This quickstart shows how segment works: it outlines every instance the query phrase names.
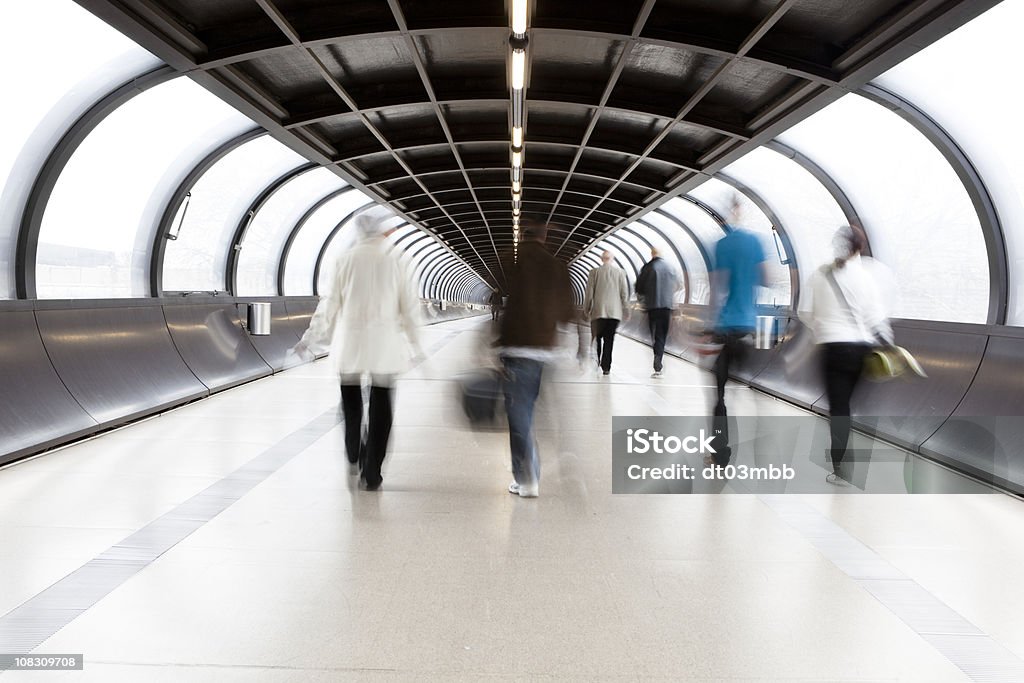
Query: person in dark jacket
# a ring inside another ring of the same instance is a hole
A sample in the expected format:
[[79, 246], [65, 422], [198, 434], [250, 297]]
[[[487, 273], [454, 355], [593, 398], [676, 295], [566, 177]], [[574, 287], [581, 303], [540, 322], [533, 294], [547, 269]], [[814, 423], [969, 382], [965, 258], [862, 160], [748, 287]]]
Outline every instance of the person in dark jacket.
[[652, 378], [660, 378], [662, 374], [664, 349], [669, 330], [675, 294], [679, 286], [679, 278], [674, 270], [660, 255], [656, 248], [652, 248], [650, 261], [643, 266], [636, 281], [635, 289], [639, 300], [647, 312], [649, 328], [651, 334], [654, 357]]
[[508, 488], [509, 492], [520, 497], [536, 497], [539, 493], [540, 466], [533, 430], [534, 407], [538, 396], [545, 364], [557, 357], [559, 324], [573, 322], [574, 310], [568, 267], [548, 252], [544, 245], [547, 235], [547, 226], [539, 223], [527, 223], [515, 260], [505, 268], [508, 282], [508, 298], [499, 326], [498, 347], [505, 374], [505, 399], [510, 435], [511, 459], [514, 479]]

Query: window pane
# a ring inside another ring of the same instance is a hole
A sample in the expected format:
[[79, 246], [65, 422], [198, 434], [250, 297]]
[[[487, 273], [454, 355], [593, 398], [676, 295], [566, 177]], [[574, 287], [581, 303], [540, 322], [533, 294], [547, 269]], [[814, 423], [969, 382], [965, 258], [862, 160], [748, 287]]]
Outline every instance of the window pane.
[[677, 218], [686, 224], [707, 249], [711, 249], [714, 245], [724, 234], [722, 228], [710, 215], [690, 201], [680, 198], [675, 198], [662, 205], [661, 210]]
[[[687, 269], [690, 291], [689, 295], [690, 303], [704, 305], [708, 304], [710, 293], [710, 285], [706, 263], [696, 243], [681, 227], [668, 217], [656, 212], [651, 212], [643, 216], [642, 220], [658, 228], [682, 254]], [[702, 233], [713, 231], [717, 234], [716, 239], [724, 234], [716, 222], [701, 210], [694, 206], [689, 202], [682, 201], [673, 207], [677, 212], [687, 214], [691, 220], [681, 220], [696, 233], [698, 229], [695, 225], [700, 224]]]
[[[788, 306], [792, 301], [792, 290], [789, 266], [783, 265], [776, 249], [771, 221], [754, 203], [749, 197], [736, 191], [731, 185], [716, 179], [709, 179], [689, 193], [709, 206], [726, 220], [731, 220], [730, 215], [733, 197], [739, 196], [740, 204], [741, 225], [758, 235], [761, 239], [766, 258], [768, 287], [758, 288], [758, 303], [763, 305]], [[715, 251], [715, 242], [708, 248], [713, 260]]]
[[[201, 177], [191, 190], [184, 222], [176, 221], [172, 227], [179, 237], [166, 245], [163, 286], [166, 291], [226, 291], [225, 273], [228, 251], [239, 222], [258, 195], [265, 187], [287, 171], [303, 164], [306, 160], [269, 136], [263, 136], [240, 146], [221, 159]], [[276, 292], [252, 292], [269, 295]]]
[[43, 216], [37, 260], [38, 293], [40, 298], [139, 297], [149, 295], [148, 270], [154, 231], [164, 208], [161, 203], [202, 157], [220, 145], [253, 126], [252, 122], [188, 79], [181, 77], [140, 94], [107, 117], [83, 142], [60, 175]]
[[4, 88], [7, 93], [19, 93], [16, 106], [5, 106], [3, 116], [4, 133], [0, 138], [0, 299], [14, 297], [14, 254], [22, 211], [35, 178], [52, 148], [78, 117], [100, 98], [125, 82], [160, 65], [160, 61], [99, 19], [70, 0], [35, 0], [4, 3], [4, 20], [0, 24], [0, 57], [5, 65]]
[[[338, 258], [359, 239], [353, 224], [354, 217], [338, 231], [327, 247], [318, 281], [318, 292], [325, 295], [331, 286], [331, 276]], [[392, 216], [385, 221], [385, 225], [389, 227], [399, 227], [405, 224], [405, 220], [397, 216]], [[371, 208], [380, 206], [372, 203]], [[364, 202], [369, 200], [362, 195]], [[340, 212], [336, 215], [343, 217]]]
[[[319, 253], [330, 233], [336, 226], [353, 212], [365, 206], [372, 205], [372, 201], [356, 189], [351, 189], [332, 199], [318, 209], [302, 227], [293, 244], [285, 266], [284, 291], [285, 295], [312, 295], [314, 270]], [[343, 229], [343, 238], [347, 239], [352, 231]], [[329, 270], [332, 264], [325, 261], [324, 266]]]
[[[346, 187], [346, 183], [327, 168], [315, 168], [291, 179], [281, 187], [266, 201], [253, 219], [246, 232], [239, 257], [238, 284], [238, 293], [245, 296], [278, 294], [277, 287], [279, 261], [290, 231], [294, 228], [305, 212], [324, 196]], [[302, 291], [308, 294], [312, 285], [308, 284]], [[292, 253], [298, 248], [298, 244], [293, 244]]]
[[[686, 276], [681, 283], [682, 287], [675, 298], [680, 305], [686, 301], [685, 284], [691, 275], [687, 263], [680, 261], [676, 251], [668, 241], [653, 230], [639, 223], [632, 223], [629, 227], [650, 243], [659, 253], [676, 271], [682, 277], [685, 269]], [[689, 286], [693, 287], [692, 281]]]
[[998, 212], [1005, 236], [1009, 269], [1008, 325], [1024, 325], [1024, 138], [1016, 134], [1024, 106], [1024, 91], [1011, 84], [1019, 80], [1022, 62], [1018, 39], [1024, 20], [1024, 2], [1002, 2], [971, 22], [933, 44], [881, 76], [876, 82], [904, 97], [922, 109], [953, 137], [982, 177]]
[[989, 284], [988, 263], [980, 224], [964, 187], [940, 153], [911, 125], [892, 112], [857, 95], [847, 95], [789, 130], [779, 138], [815, 161], [839, 183], [857, 208], [870, 238], [874, 256], [894, 271], [899, 301], [893, 301], [895, 317], [962, 322], [985, 323], [987, 316]]
[[[804, 283], [813, 271], [833, 258], [832, 238], [837, 228], [846, 223], [847, 219], [839, 205], [824, 186], [796, 162], [762, 146], [725, 168], [725, 173], [746, 185], [761, 196], [781, 220], [796, 254], [796, 263]], [[770, 262], [778, 263], [781, 242], [773, 238], [765, 247]], [[776, 276], [785, 278], [785, 287], [789, 287], [789, 273], [779, 272]]]

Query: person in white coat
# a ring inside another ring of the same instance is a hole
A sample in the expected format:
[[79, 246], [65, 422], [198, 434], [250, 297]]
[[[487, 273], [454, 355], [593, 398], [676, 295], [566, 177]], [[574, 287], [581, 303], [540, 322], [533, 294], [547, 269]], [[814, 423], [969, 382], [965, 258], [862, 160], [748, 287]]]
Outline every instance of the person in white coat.
[[[418, 335], [420, 303], [411, 278], [397, 256], [388, 247], [385, 238], [392, 230], [386, 227], [386, 218], [362, 214], [354, 221], [361, 240], [338, 258], [329, 286], [329, 294], [321, 300], [307, 330], [296, 348], [299, 353], [321, 349], [329, 342], [330, 354], [340, 378], [347, 458], [351, 464], [359, 463], [362, 483], [367, 490], [377, 490], [382, 483], [381, 466], [385, 456], [392, 423], [393, 384], [396, 376], [409, 368], [412, 356], [422, 356]], [[369, 382], [368, 425], [365, 436], [362, 429], [364, 380]]]

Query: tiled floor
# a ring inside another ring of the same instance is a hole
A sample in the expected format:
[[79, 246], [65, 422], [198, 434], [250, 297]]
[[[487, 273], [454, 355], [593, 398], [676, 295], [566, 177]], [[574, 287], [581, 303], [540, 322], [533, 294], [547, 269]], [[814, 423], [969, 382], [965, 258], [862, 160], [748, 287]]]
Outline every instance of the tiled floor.
[[[86, 669], [76, 672], [3, 673], [0, 681], [266, 681], [550, 679], [856, 681], [968, 681], [966, 674], [881, 601], [819, 539], [785, 520], [768, 500], [755, 496], [624, 496], [611, 494], [611, 415], [706, 412], [709, 374], [679, 360], [668, 359], [665, 379], [651, 385], [648, 348], [620, 337], [610, 378], [571, 365], [551, 372], [537, 416], [543, 473], [540, 499], [510, 497], [507, 433], [465, 429], [451, 377], [478, 364], [480, 319], [440, 324], [425, 331], [431, 358], [401, 380], [397, 390], [396, 424], [382, 492], [359, 492], [343, 458], [340, 430], [333, 428], [204, 525], [127, 580], [37, 648], [36, 653], [84, 653]], [[252, 383], [93, 440], [0, 471], [0, 615], [6, 613], [335, 407], [338, 393], [326, 361]], [[805, 506], [804, 519], [836, 522], [834, 532], [963, 617], [1016, 658], [1024, 658], [1023, 503], [1006, 495], [787, 495]], [[729, 391], [734, 414], [800, 414], [786, 404], [736, 385]]]

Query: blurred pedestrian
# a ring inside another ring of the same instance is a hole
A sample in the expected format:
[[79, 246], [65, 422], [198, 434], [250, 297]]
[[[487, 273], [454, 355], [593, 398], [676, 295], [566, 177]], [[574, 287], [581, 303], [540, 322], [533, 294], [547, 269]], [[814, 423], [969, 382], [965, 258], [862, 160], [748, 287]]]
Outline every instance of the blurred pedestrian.
[[497, 320], [501, 312], [503, 304], [503, 298], [499, 290], [494, 289], [489, 299], [489, 304], [491, 308], [492, 321]]
[[614, 263], [613, 254], [606, 249], [601, 255], [602, 265], [589, 272], [586, 287], [583, 309], [585, 318], [591, 322], [593, 334], [596, 342], [598, 361], [604, 375], [610, 374], [613, 347], [616, 331], [620, 321], [628, 319], [629, 313], [628, 303], [629, 297], [628, 285], [624, 271]]
[[764, 252], [760, 239], [752, 232], [742, 227], [742, 215], [739, 195], [733, 195], [729, 223], [723, 226], [727, 234], [716, 243], [711, 295], [712, 309], [716, 311], [712, 329], [712, 341], [721, 347], [713, 368], [716, 380], [716, 400], [713, 414], [717, 419], [714, 430], [721, 437], [722, 447], [716, 448], [717, 456], [714, 460], [720, 465], [727, 464], [731, 454], [726, 420], [725, 388], [731, 367], [745, 359], [755, 327], [757, 294], [758, 287], [767, 285], [767, 275]]
[[[422, 356], [418, 337], [420, 304], [410, 276], [384, 239], [392, 231], [386, 227], [386, 218], [364, 214], [354, 220], [360, 241], [339, 257], [330, 280], [329, 293], [320, 303], [296, 349], [300, 353], [330, 344], [330, 353], [340, 378], [347, 458], [351, 464], [359, 463], [361, 484], [368, 490], [378, 490], [382, 481], [381, 470], [392, 425], [393, 385], [397, 375], [407, 369], [412, 355]], [[363, 382], [369, 384], [368, 427], [364, 435], [362, 427], [364, 409]]]
[[862, 374], [866, 357], [877, 343], [892, 344], [893, 336], [886, 304], [886, 295], [879, 283], [884, 277], [861, 256], [867, 245], [866, 235], [860, 227], [847, 225], [839, 229], [833, 240], [835, 259], [812, 274], [799, 308], [799, 316], [810, 327], [816, 342], [823, 348], [822, 360], [830, 418], [830, 449], [831, 471], [826, 478], [829, 483], [844, 485], [846, 479], [842, 470], [851, 428], [851, 399]]
[[559, 323], [573, 323], [575, 315], [568, 269], [564, 263], [553, 256], [544, 246], [547, 236], [547, 225], [535, 222], [524, 223], [523, 237], [515, 261], [504, 267], [508, 277], [507, 301], [499, 326], [498, 347], [505, 374], [505, 398], [510, 436], [511, 461], [514, 479], [508, 487], [509, 492], [524, 497], [539, 496], [540, 464], [533, 430], [534, 409], [539, 393], [545, 364], [559, 357], [558, 345]]
[[658, 249], [652, 248], [650, 261], [643, 266], [637, 279], [635, 289], [639, 300], [647, 312], [654, 357], [652, 378], [662, 378], [664, 350], [669, 331], [674, 302], [675, 294], [679, 287], [679, 278], [675, 271], [660, 255]]

